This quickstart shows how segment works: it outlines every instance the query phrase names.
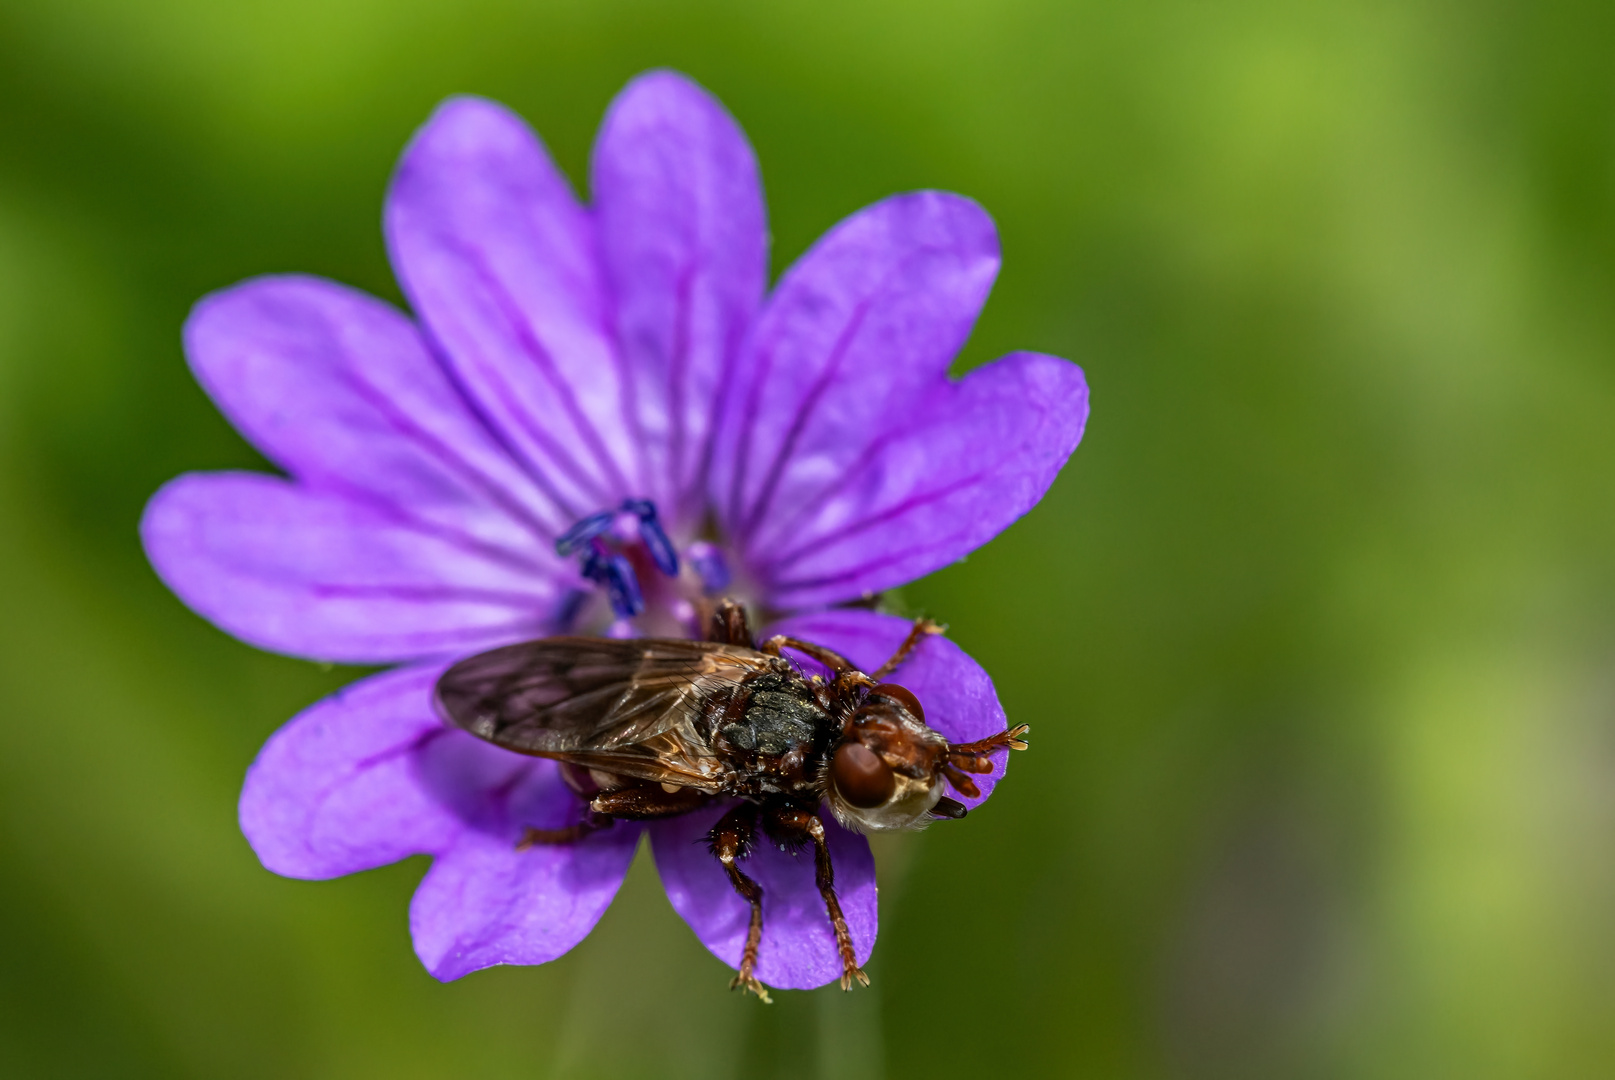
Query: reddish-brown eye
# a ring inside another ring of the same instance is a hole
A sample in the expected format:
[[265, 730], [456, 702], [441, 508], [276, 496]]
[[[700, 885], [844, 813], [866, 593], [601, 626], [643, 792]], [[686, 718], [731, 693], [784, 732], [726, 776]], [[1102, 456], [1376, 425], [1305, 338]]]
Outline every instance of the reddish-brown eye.
[[878, 755], [860, 743], [853, 741], [844, 744], [836, 751], [831, 766], [831, 778], [840, 796], [852, 806], [867, 810], [881, 805], [895, 792], [896, 778], [892, 771]]
[[924, 710], [913, 693], [901, 685], [884, 683], [874, 686], [869, 694], [871, 698], [882, 697], [899, 704], [911, 714], [913, 718], [923, 723], [925, 718]]

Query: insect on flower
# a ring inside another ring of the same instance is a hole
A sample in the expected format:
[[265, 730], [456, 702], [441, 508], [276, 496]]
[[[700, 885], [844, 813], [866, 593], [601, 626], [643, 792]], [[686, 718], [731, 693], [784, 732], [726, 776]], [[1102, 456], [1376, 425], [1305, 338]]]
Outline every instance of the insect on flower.
[[[409, 141], [387, 190], [383, 230], [407, 312], [333, 281], [298, 274], [255, 277], [204, 297], [185, 324], [185, 353], [204, 390], [280, 472], [201, 472], [174, 478], [149, 502], [140, 531], [155, 571], [197, 613], [251, 645], [312, 660], [386, 667], [305, 708], [270, 738], [246, 773], [238, 812], [242, 833], [267, 870], [298, 879], [332, 879], [424, 854], [432, 860], [408, 907], [408, 934], [426, 971], [447, 982], [496, 964], [546, 964], [578, 945], [602, 918], [640, 850], [650, 858], [672, 908], [720, 963], [750, 972], [749, 988], [812, 989], [851, 975], [872, 955], [880, 923], [875, 861], [862, 832], [980, 806], [1003, 776], [1014, 740], [990, 675], [955, 642], [868, 607], [866, 600], [960, 560], [1035, 506], [1083, 436], [1089, 395], [1082, 370], [1063, 358], [1025, 350], [949, 375], [1001, 265], [997, 230], [984, 208], [958, 194], [921, 190], [887, 197], [839, 222], [770, 283], [767, 215], [757, 160], [739, 124], [713, 96], [677, 72], [637, 76], [605, 111], [582, 200], [523, 119], [488, 99], [448, 99]], [[757, 648], [739, 604], [758, 620], [760, 640], [783, 635], [818, 648]], [[677, 813], [643, 819], [619, 812], [638, 799]]]
[[[858, 963], [834, 884], [834, 869], [819, 806], [827, 802], [840, 824], [859, 832], [918, 828], [930, 817], [963, 818], [966, 807], [943, 794], [944, 778], [968, 798], [980, 794], [969, 774], [989, 773], [993, 751], [1025, 748], [1026, 724], [971, 743], [952, 743], [926, 725], [923, 706], [906, 687], [881, 681], [896, 672], [921, 640], [942, 628], [921, 618], [890, 659], [869, 675], [829, 648], [777, 634], [756, 646], [743, 607], [725, 599], [714, 611], [708, 640], [557, 637], [508, 646], [469, 658], [450, 667], [436, 685], [439, 708], [452, 723], [503, 748], [562, 762], [562, 779], [587, 802], [580, 821], [556, 829], [527, 828], [520, 845], [574, 843], [620, 819], [649, 820], [686, 814], [721, 796], [740, 800], [708, 833], [708, 844], [751, 913], [740, 965], [732, 984], [769, 999], [755, 972], [763, 928], [762, 888], [741, 867], [762, 832], [788, 850], [813, 846], [816, 885], [834, 931], [844, 991], [868, 980]], [[824, 665], [830, 677], [807, 676], [781, 652], [788, 647]]]

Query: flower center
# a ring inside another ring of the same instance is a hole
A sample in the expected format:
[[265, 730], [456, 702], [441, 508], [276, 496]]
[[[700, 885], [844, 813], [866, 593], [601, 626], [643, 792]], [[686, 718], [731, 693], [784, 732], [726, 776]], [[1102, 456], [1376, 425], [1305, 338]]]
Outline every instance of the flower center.
[[[602, 631], [611, 636], [701, 636], [709, 602], [731, 585], [731, 574], [724, 553], [717, 545], [700, 539], [690, 543], [681, 555], [664, 527], [653, 501], [629, 497], [616, 508], [602, 510], [580, 519], [557, 539], [554, 547], [561, 557], [578, 559], [580, 577], [594, 587], [575, 590], [557, 615], [557, 632], [566, 633], [576, 629]], [[602, 596], [609, 607], [609, 626], [599, 603]]]

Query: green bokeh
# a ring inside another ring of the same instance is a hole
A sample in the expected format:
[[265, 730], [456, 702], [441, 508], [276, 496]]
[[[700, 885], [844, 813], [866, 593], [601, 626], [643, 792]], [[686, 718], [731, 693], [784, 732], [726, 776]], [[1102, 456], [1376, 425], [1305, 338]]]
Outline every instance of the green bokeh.
[[[930, 0], [791, 3], [44, 0], [0, 5], [0, 1064], [6, 1076], [603, 1076], [1585, 1077], [1615, 1073], [1615, 66], [1615, 7], [1602, 3]], [[1041, 507], [967, 562], [905, 590], [992, 671], [1012, 718], [1033, 723], [1036, 743], [989, 806], [966, 822], [881, 844], [883, 926], [866, 993], [782, 994], [772, 1009], [726, 992], [727, 974], [670, 911], [643, 859], [597, 931], [564, 960], [437, 985], [412, 958], [405, 909], [424, 860], [328, 883], [288, 882], [262, 870], [234, 827], [238, 782], [262, 740], [290, 714], [353, 676], [237, 645], [178, 605], [146, 569], [134, 530], [145, 497], [178, 471], [259, 464], [185, 373], [177, 331], [194, 298], [256, 272], [311, 270], [396, 298], [377, 225], [389, 168], [413, 128], [451, 91], [491, 94], [528, 116], [575, 179], [605, 104], [630, 75], [658, 64], [683, 68], [721, 96], [755, 141], [768, 190], [778, 269], [845, 213], [898, 189], [941, 186], [977, 197], [1000, 223], [1006, 267], [962, 364], [1026, 346], [1073, 357], [1088, 370], [1095, 408], [1085, 443]]]

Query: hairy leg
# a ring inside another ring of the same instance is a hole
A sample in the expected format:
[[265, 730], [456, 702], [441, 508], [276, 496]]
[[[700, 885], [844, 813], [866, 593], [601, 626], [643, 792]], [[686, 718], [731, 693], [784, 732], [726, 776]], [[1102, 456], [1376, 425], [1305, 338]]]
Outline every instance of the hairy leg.
[[771, 1002], [766, 988], [754, 975], [762, 928], [762, 888], [735, 865], [749, 853], [755, 834], [756, 806], [743, 802], [724, 815], [709, 833], [708, 842], [713, 854], [720, 861], [737, 893], [750, 905], [750, 919], [739, 970], [730, 985], [731, 989], [742, 988], [755, 994], [765, 1003]]
[[918, 618], [905, 639], [894, 654], [872, 674], [872, 678], [879, 681], [893, 672], [907, 659], [912, 652], [926, 637], [942, 633], [946, 628], [926, 618]]
[[834, 873], [822, 820], [812, 811], [787, 804], [768, 808], [770, 832], [783, 841], [811, 842], [814, 848], [816, 884], [825, 903], [835, 936], [843, 971], [840, 983], [842, 990], [851, 990], [854, 980], [867, 987], [869, 979], [858, 964], [846, 920], [834, 888]]
[[575, 843], [589, 835], [607, 827], [616, 819], [642, 820], [673, 816], [697, 809], [708, 801], [709, 796], [695, 788], [680, 787], [670, 792], [657, 783], [624, 787], [598, 793], [590, 798], [581, 821], [576, 824], [556, 829], [527, 828], [518, 842], [517, 850], [525, 850], [537, 844], [551, 845]]
[[714, 612], [709, 627], [708, 640], [716, 643], [754, 647], [755, 642], [744, 606], [728, 598], [720, 600]]
[[[950, 744], [940, 770], [956, 790], [967, 797], [974, 798], [980, 794], [979, 788], [969, 774], [986, 774], [992, 771], [991, 754], [1000, 749], [1025, 750], [1028, 746], [1023, 737], [1029, 732], [1029, 725], [1018, 726], [974, 742], [963, 744]], [[960, 804], [960, 812], [955, 816], [963, 816], [964, 808]]]
[[554, 829], [525, 828], [516, 845], [516, 850], [524, 851], [536, 845], [562, 845], [575, 843], [596, 832], [609, 826], [611, 822], [610, 818], [596, 819], [586, 816], [584, 821], [573, 825]]
[[782, 648], [789, 647], [809, 656], [829, 668], [832, 673], [838, 675], [856, 670], [855, 666], [845, 658], [830, 649], [783, 635], [776, 635], [764, 641], [759, 650], [769, 655], [780, 656]]
[[590, 800], [589, 808], [592, 813], [617, 818], [643, 820], [674, 816], [692, 811], [706, 804], [710, 797], [696, 788], [676, 787], [671, 792], [658, 783], [614, 789], [597, 794]]
[[[1024, 738], [1029, 732], [1029, 725], [1023, 724], [971, 743], [949, 745], [948, 754], [951, 759], [969, 759], [984, 758], [999, 749], [1024, 750], [1029, 747]], [[983, 772], [990, 771], [990, 767], [973, 767], [964, 760], [956, 760], [956, 764], [968, 771]]]

